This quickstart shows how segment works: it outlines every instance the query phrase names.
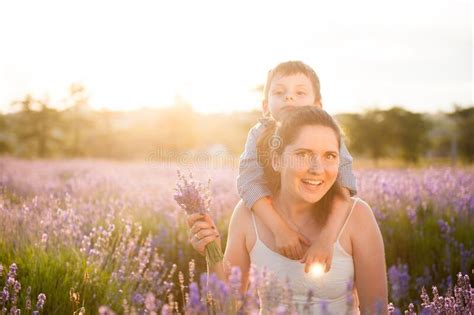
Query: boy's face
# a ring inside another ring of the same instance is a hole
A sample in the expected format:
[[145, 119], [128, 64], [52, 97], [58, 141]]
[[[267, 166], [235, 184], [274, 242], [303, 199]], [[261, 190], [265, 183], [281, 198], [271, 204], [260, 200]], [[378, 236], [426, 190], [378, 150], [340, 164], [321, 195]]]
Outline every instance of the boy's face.
[[319, 101], [315, 102], [315, 93], [310, 79], [305, 75], [301, 73], [290, 75], [276, 75], [273, 79], [269, 88], [267, 101], [263, 101], [263, 108], [264, 112], [270, 112], [274, 119], [280, 120], [281, 112], [287, 108], [293, 106], [300, 106], [315, 105], [321, 107], [321, 102]]

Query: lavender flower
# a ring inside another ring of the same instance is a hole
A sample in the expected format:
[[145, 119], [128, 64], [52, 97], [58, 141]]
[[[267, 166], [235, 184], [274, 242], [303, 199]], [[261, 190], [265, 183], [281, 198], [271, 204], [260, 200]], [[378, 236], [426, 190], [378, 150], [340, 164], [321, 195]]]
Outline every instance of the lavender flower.
[[416, 315], [416, 312], [414, 311], [414, 307], [413, 303], [410, 303], [407, 311], [404, 312], [405, 315]]
[[210, 180], [207, 186], [205, 186], [200, 182], [195, 181], [190, 173], [188, 178], [183, 175], [179, 170], [178, 172], [178, 182], [176, 186], [176, 192], [174, 198], [176, 201], [188, 215], [195, 213], [205, 214], [205, 213], [209, 212], [211, 199], [210, 198], [210, 192], [209, 188], [210, 184]]
[[238, 296], [241, 293], [239, 293], [241, 285], [241, 275], [242, 275], [239, 267], [235, 266], [233, 266], [232, 268], [231, 266], [231, 271], [229, 277], [229, 283], [233, 293]]
[[[123, 314], [142, 313], [146, 311], [147, 300], [140, 306], [131, 303], [135, 291], [146, 298], [149, 291], [156, 296], [156, 313], [161, 311], [169, 293], [179, 296], [178, 271], [186, 269], [188, 261], [194, 256], [182, 246], [186, 234], [181, 227], [176, 231], [177, 211], [169, 211], [175, 204], [173, 197], [176, 172], [166, 165], [158, 173], [140, 165], [114, 165], [85, 161], [64, 161], [60, 163], [48, 161], [28, 161], [0, 158], [0, 237], [6, 246], [6, 252], [10, 252], [12, 243], [29, 249], [29, 242], [42, 239], [53, 248], [70, 248], [87, 258], [87, 267], [91, 274], [90, 286], [102, 278], [98, 271], [110, 274], [108, 286], [101, 286], [97, 296], [114, 298], [114, 305], [124, 305]], [[397, 254], [407, 264], [414, 281], [409, 283], [417, 289], [437, 285], [437, 298], [433, 297], [430, 289], [422, 303], [426, 306], [415, 305], [421, 313], [434, 313], [438, 307], [445, 313], [468, 313], [474, 302], [469, 283], [463, 274], [470, 273], [473, 265], [474, 251], [469, 233], [474, 215], [474, 171], [470, 168], [430, 168], [422, 170], [355, 170], [359, 181], [359, 192], [371, 205], [385, 237], [388, 261], [391, 265]], [[3, 265], [0, 269], [0, 314], [18, 312], [18, 307], [23, 306], [22, 313], [38, 313], [32, 291], [28, 303], [19, 286], [21, 271], [9, 261], [2, 261]], [[235, 170], [208, 170], [213, 181], [212, 211], [218, 222], [225, 226], [232, 208], [239, 200], [234, 188]], [[259, 308], [257, 289], [269, 300], [273, 295], [278, 304], [287, 299], [286, 291], [276, 295], [277, 288], [256, 273], [250, 280], [250, 289], [244, 297], [243, 313], [254, 314]], [[219, 282], [213, 285], [212, 296], [228, 305], [234, 297], [231, 288]], [[397, 309], [408, 310], [410, 301], [407, 294], [398, 302]], [[207, 298], [207, 284], [204, 277], [200, 295], [203, 300]], [[154, 218], [142, 228], [148, 235], [142, 235], [141, 225], [134, 222]], [[198, 279], [203, 266], [196, 262], [194, 279]], [[176, 312], [176, 299], [168, 304], [169, 312]], [[404, 270], [395, 264], [397, 282]], [[453, 270], [460, 270], [463, 275], [457, 279], [451, 276]], [[173, 263], [178, 263], [179, 269], [167, 276]], [[87, 293], [84, 298], [86, 305], [95, 300]], [[17, 257], [23, 263], [29, 263], [29, 257]], [[56, 250], [41, 252], [50, 257]], [[43, 260], [39, 260], [38, 268], [45, 268]], [[277, 304], [273, 303], [271, 311], [276, 313]], [[98, 298], [93, 303], [109, 303]], [[25, 237], [17, 238], [18, 231], [22, 231]], [[29, 286], [21, 280], [21, 287]], [[201, 206], [207, 212], [210, 206]], [[420, 255], [411, 255], [419, 249]], [[189, 283], [193, 281], [190, 270]], [[57, 293], [48, 291], [46, 296]], [[152, 241], [145, 240], [149, 234]], [[442, 279], [436, 284], [433, 279]], [[428, 260], [436, 254], [434, 261]], [[406, 293], [398, 289], [401, 296]], [[400, 232], [409, 234], [400, 236]], [[65, 312], [62, 307], [58, 312]]]
[[200, 314], [205, 313], [205, 309], [206, 309], [205, 305], [201, 302], [198, 285], [194, 282], [192, 282], [189, 286], [189, 299], [187, 305], [186, 304], [187, 313], [196, 314]]
[[133, 295], [132, 302], [133, 303], [140, 306], [143, 305], [143, 304], [145, 300], [142, 294], [141, 294], [137, 292]]
[[10, 278], [14, 278], [12, 279], [16, 278], [17, 274], [17, 269], [18, 269], [16, 264], [14, 263], [13, 262], [10, 266], [8, 274], [9, 279]]
[[284, 315], [288, 314], [288, 311], [285, 305], [280, 305], [276, 308], [276, 312], [274, 312], [278, 315]]
[[409, 281], [410, 277], [408, 273], [408, 264], [400, 264], [396, 266], [391, 266], [388, 271], [388, 276], [391, 287], [391, 295], [395, 302], [398, 303], [404, 298], [405, 298], [408, 292], [409, 286]]
[[[178, 181], [174, 198], [176, 201], [189, 216], [189, 214], [198, 213], [203, 214], [209, 211], [209, 206], [211, 201], [210, 196], [210, 189], [209, 191], [210, 181], [206, 187], [201, 183], [194, 180], [191, 173], [189, 174], [189, 178], [187, 178], [178, 171]], [[217, 263], [222, 261], [223, 257], [222, 251], [215, 240], [208, 244], [207, 243], [205, 250], [206, 260], [210, 265], [214, 265]]]
[[432, 302], [423, 287], [422, 291], [422, 314], [472, 314], [474, 311], [474, 291], [470, 284], [470, 279], [466, 274], [463, 278], [462, 273], [458, 273], [457, 279], [458, 277], [457, 283], [454, 288], [454, 298], [452, 295], [453, 290], [449, 289], [444, 297], [440, 295], [436, 286], [432, 287], [433, 297]]
[[189, 277], [189, 281], [192, 282], [194, 281], [195, 271], [195, 262], [193, 259], [189, 261], [188, 266]]
[[164, 304], [161, 311], [161, 315], [168, 315], [172, 314], [172, 309], [169, 309], [171, 308], [167, 305], [169, 304], [165, 304], [165, 306]]
[[322, 300], [320, 303], [320, 310], [321, 314], [325, 315], [329, 315], [328, 307], [328, 303], [327, 300]]
[[25, 309], [27, 312], [31, 311], [32, 307], [31, 300], [31, 287], [28, 287], [26, 292], [27, 294], [26, 298]]
[[109, 308], [111, 307], [105, 306], [100, 306], [98, 310], [99, 315], [115, 315], [115, 313]]
[[38, 300], [36, 305], [36, 309], [37, 311], [41, 311], [43, 309], [46, 299], [46, 295], [44, 293], [40, 293], [38, 296]]
[[153, 293], [149, 292], [150, 293], [147, 293], [145, 300], [145, 308], [150, 312], [155, 312], [156, 310], [156, 299]]
[[305, 303], [303, 307], [303, 309], [305, 313], [309, 313], [311, 308], [313, 304], [314, 291], [310, 289], [309, 289], [307, 293], [307, 298]]

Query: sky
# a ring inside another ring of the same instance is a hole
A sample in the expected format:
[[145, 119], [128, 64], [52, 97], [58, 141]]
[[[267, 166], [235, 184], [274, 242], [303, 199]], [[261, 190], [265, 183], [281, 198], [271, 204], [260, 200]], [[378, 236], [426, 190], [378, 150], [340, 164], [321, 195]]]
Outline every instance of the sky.
[[267, 71], [279, 63], [289, 60], [301, 60], [315, 69], [319, 76], [324, 107], [331, 113], [358, 112], [371, 108], [388, 108], [397, 104], [415, 112], [451, 111], [454, 104], [468, 106], [473, 104], [473, 6], [471, 0], [325, 1], [255, 1], [200, 0], [146, 1], [76, 1], [62, 0], [27, 1], [0, 1], [0, 113], [12, 111], [11, 102], [31, 93], [36, 97], [49, 99], [59, 109], [71, 83], [82, 83], [88, 91], [90, 106], [95, 109], [130, 110], [146, 107], [171, 106], [178, 97], [191, 104], [195, 110], [204, 113], [260, 109], [261, 96], [254, 88], [264, 83]]

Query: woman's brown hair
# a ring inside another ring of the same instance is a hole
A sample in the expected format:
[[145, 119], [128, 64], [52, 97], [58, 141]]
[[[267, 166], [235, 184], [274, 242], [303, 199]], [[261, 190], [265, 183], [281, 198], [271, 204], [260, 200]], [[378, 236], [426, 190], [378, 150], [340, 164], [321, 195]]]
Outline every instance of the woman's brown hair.
[[[281, 180], [280, 173], [274, 170], [272, 166], [272, 156], [275, 154], [279, 156], [283, 154], [285, 147], [295, 141], [303, 127], [308, 126], [320, 126], [329, 127], [335, 132], [339, 148], [341, 141], [341, 132], [335, 120], [327, 113], [323, 110], [315, 106], [304, 106], [300, 107], [292, 107], [285, 111], [280, 123], [273, 120], [269, 120], [268, 125], [264, 132], [257, 141], [257, 155], [259, 164], [263, 167], [265, 178], [272, 194], [276, 194], [279, 190], [281, 186]], [[336, 196], [342, 195], [342, 187], [337, 179], [328, 191], [314, 206], [314, 215], [317, 223], [321, 226], [325, 225], [331, 211], [332, 204]], [[313, 136], [317, 139], [317, 133]]]

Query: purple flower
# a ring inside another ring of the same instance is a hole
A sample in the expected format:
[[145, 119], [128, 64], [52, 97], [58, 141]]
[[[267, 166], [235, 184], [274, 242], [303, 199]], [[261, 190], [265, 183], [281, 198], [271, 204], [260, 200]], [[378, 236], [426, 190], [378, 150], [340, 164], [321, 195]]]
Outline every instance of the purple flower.
[[145, 299], [144, 299], [143, 295], [139, 293], [135, 293], [132, 298], [132, 303], [133, 303], [137, 305], [141, 305], [143, 304]]
[[405, 314], [410, 315], [416, 315], [416, 312], [415, 312], [413, 303], [410, 303], [408, 309], [408, 311], [405, 311]]
[[320, 313], [324, 315], [328, 315], [329, 314], [328, 307], [328, 301], [326, 300], [322, 300], [320, 303]]
[[15, 275], [16, 273], [18, 268], [16, 264], [17, 263], [12, 263], [10, 266], [10, 272], [14, 273]]
[[21, 289], [21, 283], [19, 281], [15, 281], [14, 287], [14, 291], [17, 293], [19, 293], [19, 292]]
[[391, 296], [397, 304], [402, 300], [402, 299], [406, 297], [409, 289], [409, 283], [410, 277], [408, 271], [408, 264], [400, 264], [396, 265], [390, 267], [388, 271], [388, 276], [391, 287]]
[[4, 287], [2, 292], [0, 292], [2, 297], [2, 300], [6, 302], [7, 301], [9, 300], [9, 292], [7, 288], [5, 287]]
[[209, 211], [210, 203], [210, 189], [209, 191], [210, 180], [207, 186], [205, 186], [200, 182], [194, 181], [191, 172], [187, 178], [178, 171], [178, 182], [176, 186], [176, 192], [174, 198], [181, 207], [188, 214], [198, 213], [203, 214]]
[[[188, 215], [196, 213], [204, 214], [209, 211], [210, 201], [210, 180], [207, 186], [205, 186], [201, 183], [193, 180], [191, 172], [187, 178], [178, 171], [178, 182], [176, 188], [176, 194], [173, 196], [176, 201]], [[216, 241], [214, 240], [205, 246], [205, 252], [206, 260], [211, 266], [223, 260], [223, 253]]]
[[99, 315], [115, 315], [115, 313], [107, 306], [100, 306], [98, 310]]
[[13, 262], [10, 266], [8, 274], [8, 277], [15, 278], [16, 278], [17, 274], [17, 269], [18, 269], [16, 264], [14, 263]]
[[192, 282], [189, 286], [189, 299], [186, 307], [188, 312], [194, 313], [198, 314], [205, 313], [205, 306], [201, 302], [198, 285], [194, 282]]
[[172, 310], [170, 310], [170, 307], [166, 304], [162, 307], [161, 314], [162, 315], [167, 315], [172, 314]]
[[207, 273], [202, 273], [200, 276], [200, 280], [201, 292], [203, 296], [207, 296], [208, 292], [209, 292], [208, 281], [208, 277]]
[[38, 300], [37, 303], [36, 308], [38, 311], [43, 309], [46, 299], [46, 295], [44, 293], [40, 293], [38, 296]]
[[283, 315], [288, 314], [287, 307], [284, 305], [279, 305], [276, 309], [276, 314], [279, 315]]
[[150, 293], [147, 293], [145, 300], [145, 308], [149, 311], [150, 311], [154, 312], [156, 309], [156, 299], [153, 293], [149, 292]]
[[13, 287], [16, 281], [14, 277], [8, 277], [7, 280], [6, 285], [7, 283], [7, 287]]
[[239, 267], [234, 266], [231, 268], [231, 272], [229, 276], [229, 283], [233, 293], [238, 295], [240, 290], [241, 284], [241, 275], [242, 277], [241, 271]]
[[303, 310], [308, 313], [313, 304], [314, 291], [311, 289], [310, 288], [307, 292], [307, 298], [305, 303], [303, 307]]

